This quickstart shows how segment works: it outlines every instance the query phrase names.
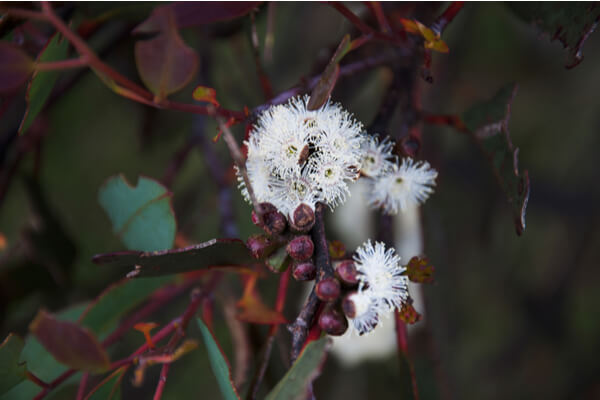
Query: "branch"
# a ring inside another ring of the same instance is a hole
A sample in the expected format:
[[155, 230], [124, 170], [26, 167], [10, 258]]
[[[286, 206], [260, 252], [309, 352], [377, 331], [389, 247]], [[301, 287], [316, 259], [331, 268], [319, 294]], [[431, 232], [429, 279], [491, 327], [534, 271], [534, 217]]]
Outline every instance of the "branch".
[[323, 217], [324, 207], [323, 203], [318, 203], [316, 207], [315, 218], [315, 224], [311, 232], [312, 240], [314, 244], [315, 254], [315, 264], [317, 268], [317, 277], [315, 283], [307, 300], [295, 321], [288, 328], [292, 335], [292, 349], [291, 358], [292, 362], [297, 358], [305, 344], [305, 342], [321, 301], [317, 297], [315, 292], [316, 286], [322, 279], [335, 276], [330, 260], [329, 251], [325, 231], [324, 221]]
[[462, 8], [464, 4], [464, 1], [455, 1], [439, 16], [431, 26], [432, 30], [439, 35], [441, 35], [446, 27], [454, 18], [457, 14]]
[[251, 42], [256, 69], [261, 85], [265, 99], [268, 100], [273, 97], [273, 92], [271, 83], [268, 77], [263, 68], [260, 57], [259, 42], [258, 35], [256, 27], [255, 18], [255, 14], [252, 10], [250, 13], [251, 23]]
[[162, 394], [164, 390], [165, 384], [166, 386], [167, 375], [171, 364], [169, 363], [164, 363], [162, 366], [157, 387], [154, 394], [153, 400], [159, 400], [162, 398]]

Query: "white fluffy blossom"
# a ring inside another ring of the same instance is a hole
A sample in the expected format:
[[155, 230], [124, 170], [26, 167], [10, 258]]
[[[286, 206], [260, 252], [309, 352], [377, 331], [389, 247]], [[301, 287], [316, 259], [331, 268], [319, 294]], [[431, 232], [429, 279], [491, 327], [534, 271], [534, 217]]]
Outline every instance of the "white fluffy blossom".
[[381, 207], [386, 214], [396, 214], [400, 211], [406, 210], [409, 205], [417, 205], [423, 203], [433, 191], [433, 186], [435, 186], [435, 180], [438, 174], [436, 170], [430, 167], [429, 163], [421, 161], [417, 162], [410, 158], [403, 158], [401, 165], [393, 164], [391, 169], [382, 175], [375, 178], [371, 181], [371, 189], [369, 195], [369, 205], [376, 207]]
[[393, 248], [385, 249], [385, 245], [379, 241], [374, 245], [369, 240], [358, 248], [354, 257], [355, 264], [358, 272], [359, 284], [357, 293], [350, 296], [350, 300], [354, 303], [355, 316], [350, 319], [353, 327], [360, 335], [372, 331], [379, 322], [381, 314], [386, 314], [395, 309], [399, 309], [408, 297], [408, 279], [404, 274], [405, 268], [401, 266], [399, 257]]
[[349, 300], [353, 303], [355, 315], [350, 321], [354, 330], [360, 335], [370, 332], [376, 327], [379, 322], [379, 316], [375, 301], [370, 293], [363, 291], [349, 295]]
[[360, 172], [365, 176], [373, 178], [379, 176], [393, 168], [396, 158], [392, 153], [394, 143], [387, 137], [380, 142], [377, 136], [372, 136], [363, 142], [363, 154]]
[[[332, 208], [344, 202], [348, 193], [348, 183], [357, 179], [362, 159], [362, 152], [361, 148], [364, 137], [361, 124], [339, 105], [328, 102], [317, 110], [307, 110], [309, 96], [292, 98], [288, 103], [271, 107], [260, 116], [246, 143], [248, 154], [246, 165], [248, 176], [259, 202], [270, 202], [286, 215], [290, 215], [301, 202], [314, 208], [317, 202], [324, 202]], [[246, 186], [237, 172], [242, 192], [246, 200], [250, 201]]]

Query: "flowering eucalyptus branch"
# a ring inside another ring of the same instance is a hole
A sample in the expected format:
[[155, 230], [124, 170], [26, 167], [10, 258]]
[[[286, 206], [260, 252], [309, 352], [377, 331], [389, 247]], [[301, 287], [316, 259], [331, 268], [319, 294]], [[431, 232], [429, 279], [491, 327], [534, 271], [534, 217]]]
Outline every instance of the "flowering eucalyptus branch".
[[288, 328], [292, 335], [292, 343], [291, 358], [292, 362], [297, 358], [305, 344], [309, 331], [315, 320], [317, 311], [321, 302], [317, 296], [316, 291], [317, 284], [324, 279], [334, 276], [334, 271], [331, 264], [325, 231], [324, 218], [323, 219], [324, 206], [321, 202], [316, 205], [315, 218], [315, 224], [311, 231], [311, 235], [315, 249], [315, 264], [317, 267], [317, 274], [316, 281], [301, 311], [296, 319]]

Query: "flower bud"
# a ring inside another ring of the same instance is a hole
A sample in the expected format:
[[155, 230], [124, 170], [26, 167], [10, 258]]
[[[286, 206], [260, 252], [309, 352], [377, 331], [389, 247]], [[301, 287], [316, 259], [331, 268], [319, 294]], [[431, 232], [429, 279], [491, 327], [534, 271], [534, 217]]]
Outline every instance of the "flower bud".
[[344, 315], [332, 307], [326, 307], [322, 312], [318, 319], [319, 326], [323, 331], [330, 335], [337, 336], [344, 334], [348, 327], [348, 322]]
[[340, 295], [341, 290], [339, 281], [332, 277], [324, 278], [324, 279], [317, 283], [315, 290], [317, 297], [321, 300], [327, 302], [335, 301]]
[[287, 246], [286, 249], [291, 258], [297, 261], [304, 261], [309, 259], [313, 255], [314, 247], [313, 243], [309, 236], [303, 235], [304, 236], [299, 236], [290, 241]]
[[358, 272], [354, 263], [352, 260], [345, 260], [339, 263], [338, 263], [335, 269], [336, 275], [341, 282], [345, 285], [351, 287], [358, 285]]
[[285, 216], [277, 210], [273, 204], [267, 202], [258, 204], [262, 212], [260, 218], [253, 209], [252, 214], [252, 222], [264, 230], [267, 234], [272, 235], [281, 234], [286, 228], [287, 222]]
[[312, 262], [308, 261], [306, 262], [294, 263], [293, 267], [292, 272], [293, 277], [298, 281], [310, 281], [315, 279], [317, 270], [315, 265]]
[[290, 221], [290, 225], [293, 231], [303, 233], [310, 231], [314, 225], [315, 221], [315, 217], [314, 212], [312, 208], [306, 204], [302, 203], [295, 209], [291, 217]]
[[270, 254], [275, 248], [275, 244], [271, 239], [264, 235], [253, 235], [248, 238], [246, 245], [250, 251], [252, 255], [256, 258], [262, 258]]
[[352, 293], [346, 296], [345, 296], [341, 303], [342, 309], [345, 315], [349, 318], [355, 318], [357, 315], [357, 308], [355, 302], [354, 303], [352, 296], [356, 293]]

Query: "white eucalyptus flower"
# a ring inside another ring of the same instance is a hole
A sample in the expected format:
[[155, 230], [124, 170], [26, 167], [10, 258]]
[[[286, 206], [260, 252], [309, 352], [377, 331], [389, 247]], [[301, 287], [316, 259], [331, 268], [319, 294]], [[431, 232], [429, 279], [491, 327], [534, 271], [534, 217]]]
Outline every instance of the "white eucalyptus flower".
[[430, 167], [429, 163], [421, 161], [417, 162], [410, 158], [404, 158], [400, 166], [394, 163], [392, 169], [373, 179], [371, 183], [371, 189], [369, 195], [369, 205], [383, 208], [384, 213], [389, 214], [396, 214], [400, 211], [405, 211], [409, 205], [417, 205], [425, 202], [433, 191], [433, 187], [438, 174], [436, 170]]
[[408, 297], [408, 278], [404, 275], [405, 269], [400, 263], [400, 257], [396, 254], [394, 248], [385, 249], [385, 245], [380, 242], [376, 242], [374, 247], [369, 239], [367, 242], [357, 249], [354, 258], [356, 267], [359, 274], [359, 286], [358, 293], [371, 297], [374, 305], [379, 313], [401, 307]]
[[[305, 203], [314, 208], [317, 202], [322, 201], [332, 208], [344, 202], [349, 192], [347, 184], [357, 179], [362, 157], [362, 144], [363, 140], [362, 125], [338, 104], [327, 102], [317, 110], [307, 110], [309, 96], [292, 98], [287, 104], [274, 106], [265, 111], [259, 118], [246, 143], [248, 150], [247, 167], [250, 182], [254, 189], [258, 201], [272, 203], [283, 213], [289, 216], [300, 203]], [[240, 187], [246, 200], [250, 200], [244, 183], [241, 179]]]
[[371, 332], [378, 324], [380, 320], [377, 308], [373, 298], [370, 293], [362, 291], [349, 295], [345, 301], [351, 302], [353, 306], [354, 315], [349, 318], [353, 330], [360, 335]]
[[363, 154], [360, 172], [365, 176], [373, 178], [379, 176], [392, 169], [397, 157], [392, 154], [394, 143], [387, 137], [380, 142], [377, 136], [371, 136], [363, 142], [363, 146], [362, 150]]

